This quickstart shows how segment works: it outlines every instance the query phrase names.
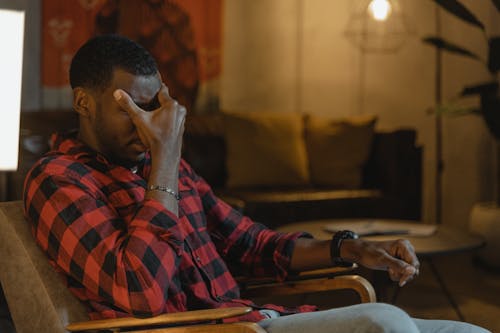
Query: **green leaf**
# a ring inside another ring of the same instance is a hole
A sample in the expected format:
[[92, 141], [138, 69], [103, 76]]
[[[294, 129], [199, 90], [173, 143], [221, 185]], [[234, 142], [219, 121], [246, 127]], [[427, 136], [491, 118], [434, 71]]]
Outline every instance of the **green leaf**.
[[422, 38], [423, 42], [430, 44], [440, 49], [453, 53], [479, 60], [479, 57], [475, 54], [462, 47], [447, 41], [439, 37], [424, 37], [426, 38]]
[[[463, 5], [459, 1], [455, 0], [432, 0], [444, 9], [450, 13], [470, 24], [474, 25], [484, 30], [486, 29], [483, 24]], [[496, 3], [499, 0], [495, 0]]]
[[489, 47], [488, 64], [488, 68], [490, 72], [494, 74], [500, 70], [500, 37], [493, 37], [489, 39]]
[[460, 95], [463, 96], [477, 95], [481, 95], [487, 93], [495, 93], [497, 92], [499, 83], [496, 81], [491, 81], [489, 82], [467, 86], [463, 89]]
[[455, 117], [467, 115], [472, 114], [476, 115], [481, 114], [481, 110], [476, 107], [466, 107], [460, 106], [450, 103], [448, 104], [442, 104], [435, 107], [434, 112], [435, 115], [442, 116]]
[[499, 12], [500, 12], [500, 0], [492, 0], [493, 3]]

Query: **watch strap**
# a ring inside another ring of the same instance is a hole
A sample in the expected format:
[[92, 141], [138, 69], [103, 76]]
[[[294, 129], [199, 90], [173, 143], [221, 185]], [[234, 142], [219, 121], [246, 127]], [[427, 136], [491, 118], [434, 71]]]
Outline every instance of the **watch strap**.
[[358, 235], [354, 232], [349, 230], [342, 230], [336, 232], [333, 236], [330, 245], [330, 255], [332, 263], [335, 266], [347, 267], [352, 265], [352, 263], [344, 260], [341, 256], [340, 249], [341, 249], [342, 241], [346, 239], [357, 239]]

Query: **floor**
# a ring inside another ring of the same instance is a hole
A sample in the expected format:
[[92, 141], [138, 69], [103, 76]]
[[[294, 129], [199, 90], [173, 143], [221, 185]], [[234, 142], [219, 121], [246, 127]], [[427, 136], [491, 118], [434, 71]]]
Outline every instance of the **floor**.
[[[488, 329], [493, 332], [500, 332], [500, 272], [486, 269], [476, 264], [473, 255], [454, 255], [435, 258], [434, 263], [467, 322], [473, 323]], [[415, 317], [426, 318], [435, 318], [457, 320], [458, 316], [442, 291], [428, 264], [424, 261], [420, 277], [412, 283], [402, 289], [398, 295], [396, 304]]]
[[[479, 325], [493, 332], [500, 332], [500, 272], [492, 272], [477, 266], [472, 255], [454, 255], [435, 258], [434, 262], [447, 286], [465, 317], [466, 321]], [[395, 304], [408, 312], [411, 316], [421, 318], [433, 318], [457, 320], [458, 317], [442, 291], [428, 264], [423, 262], [420, 276], [415, 280], [400, 290]], [[313, 303], [325, 306], [333, 299], [327, 295], [314, 295], [306, 299], [301, 300], [309, 303]], [[0, 312], [0, 332], [15, 333], [8, 320], [8, 313]]]
[[[474, 263], [473, 255], [454, 254], [433, 259], [434, 264], [463, 315], [466, 321], [483, 327], [494, 333], [500, 332], [500, 271], [492, 272], [479, 267]], [[458, 316], [443, 292], [428, 263], [424, 261], [418, 278], [399, 290], [395, 304], [402, 308], [414, 318], [459, 320]], [[309, 295], [305, 298], [297, 298], [281, 299], [280, 303], [286, 305], [293, 305], [299, 303], [315, 304], [323, 308], [348, 305], [355, 301], [353, 294], [341, 294], [337, 292], [330, 294], [326, 293]], [[388, 289], [386, 301], [391, 302], [395, 285]], [[361, 274], [371, 279], [371, 275], [362, 270]], [[257, 301], [268, 302], [270, 298]], [[337, 298], [342, 298], [341, 303]]]

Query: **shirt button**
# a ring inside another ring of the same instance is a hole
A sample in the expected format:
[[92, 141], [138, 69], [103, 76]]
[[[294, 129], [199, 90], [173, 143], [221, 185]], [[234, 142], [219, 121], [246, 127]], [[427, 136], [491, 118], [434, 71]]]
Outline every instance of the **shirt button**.
[[200, 257], [196, 257], [195, 260], [199, 262], [201, 262], [201, 258]]

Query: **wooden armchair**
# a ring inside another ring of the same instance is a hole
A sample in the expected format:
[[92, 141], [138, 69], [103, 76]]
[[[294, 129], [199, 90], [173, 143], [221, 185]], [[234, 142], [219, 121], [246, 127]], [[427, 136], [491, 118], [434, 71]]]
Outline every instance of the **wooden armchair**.
[[[89, 321], [86, 309], [66, 288], [61, 278], [49, 264], [45, 255], [37, 246], [32, 237], [29, 226], [24, 217], [21, 201], [0, 203], [0, 279], [17, 333], [47, 332], [58, 333], [73, 331], [103, 330], [118, 332], [124, 329], [135, 332], [144, 332], [180, 333], [203, 332], [266, 333], [258, 324], [246, 322], [221, 323], [222, 319], [242, 315], [250, 311], [247, 307], [202, 310], [168, 314], [146, 319], [129, 318]], [[338, 269], [320, 271], [304, 272], [283, 283], [279, 283], [266, 279], [252, 280], [248, 279], [240, 281], [247, 296], [260, 290], [275, 295], [335, 289], [352, 289], [358, 293], [362, 302], [375, 301], [375, 294], [370, 284], [361, 277], [351, 276], [337, 276]]]

